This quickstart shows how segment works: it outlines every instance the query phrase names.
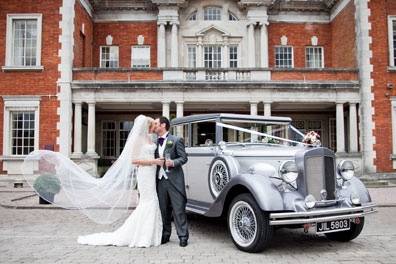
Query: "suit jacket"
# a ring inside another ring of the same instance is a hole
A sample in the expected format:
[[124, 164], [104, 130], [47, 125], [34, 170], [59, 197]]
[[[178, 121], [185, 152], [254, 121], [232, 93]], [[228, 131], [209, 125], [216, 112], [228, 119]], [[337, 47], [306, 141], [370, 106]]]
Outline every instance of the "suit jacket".
[[[168, 134], [167, 141], [163, 143], [166, 144], [164, 151], [164, 153], [170, 153], [171, 159], [174, 163], [174, 167], [170, 167], [168, 173], [166, 173], [168, 177], [168, 181], [185, 197], [186, 197], [184, 174], [182, 167], [188, 160], [187, 155], [185, 151], [185, 146], [183, 138]], [[155, 158], [159, 158], [158, 145], [157, 143], [157, 147], [155, 151]], [[156, 177], [158, 182], [160, 166], [157, 166]], [[164, 166], [164, 171], [166, 168]], [[172, 142], [172, 144], [169, 143]]]

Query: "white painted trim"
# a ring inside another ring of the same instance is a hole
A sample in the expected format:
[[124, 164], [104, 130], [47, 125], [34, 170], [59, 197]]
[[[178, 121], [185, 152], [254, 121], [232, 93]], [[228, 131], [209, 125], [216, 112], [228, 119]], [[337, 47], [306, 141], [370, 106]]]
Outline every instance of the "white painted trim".
[[277, 22], [296, 23], [329, 23], [330, 21], [330, 16], [326, 14], [320, 15], [309, 15], [303, 14], [299, 12], [280, 12], [279, 14], [273, 15], [269, 15], [267, 20], [271, 23], [272, 22]]
[[[36, 66], [41, 68], [41, 57], [42, 35], [42, 14], [38, 13], [23, 13], [19, 14], [7, 14], [6, 37], [6, 46], [5, 67], [12, 67], [16, 66], [12, 64], [12, 57], [13, 37], [13, 29], [12, 27], [14, 19], [37, 19], [37, 32], [36, 55]], [[17, 68], [23, 68], [23, 66], [18, 65]], [[31, 68], [31, 66], [27, 66], [26, 68]]]
[[3, 155], [12, 157], [21, 155], [12, 155], [11, 146], [12, 148], [11, 137], [11, 111], [35, 111], [35, 125], [34, 146], [34, 150], [39, 150], [39, 144], [40, 138], [39, 127], [40, 118], [39, 120], [40, 112], [40, 96], [2, 96], [4, 101], [3, 130]]
[[69, 157], [71, 153], [72, 139], [72, 93], [71, 88], [72, 76], [72, 72], [74, 53], [73, 49], [74, 45], [74, 31], [75, 9], [75, 0], [62, 0], [62, 4], [58, 11], [61, 15], [61, 20], [59, 20], [59, 26], [62, 30], [59, 36], [60, 49], [59, 51], [60, 63], [58, 64], [59, 78], [57, 82], [59, 92], [57, 95], [60, 102], [57, 112], [59, 116], [59, 121], [57, 124], [57, 128], [59, 131], [59, 135], [56, 140], [56, 142], [59, 146], [59, 151], [66, 156]]
[[43, 71], [44, 69], [44, 67], [42, 66], [28, 66], [24, 67], [18, 66], [2, 66], [2, 71], [6, 72], [9, 71]]
[[124, 21], [133, 22], [140, 21], [138, 22], [145, 21], [150, 21], [157, 22], [157, 14], [155, 13], [150, 13], [146, 11], [126, 10], [125, 11], [119, 10], [121, 11], [103, 12], [95, 12], [93, 19], [94, 23], [107, 22], [117, 22]]
[[79, 1], [84, 8], [91, 18], [93, 17], [93, 9], [90, 3], [88, 2], [90, 1], [84, 0], [79, 0]]
[[389, 59], [389, 66], [391, 67], [395, 67], [394, 59], [395, 55], [394, 53], [393, 38], [393, 21], [396, 21], [396, 16], [388, 16], [388, 41]]
[[371, 24], [369, 19], [371, 12], [368, 6], [369, 0], [354, 0], [356, 12], [355, 13], [355, 24], [357, 51], [357, 56], [359, 72], [360, 86], [361, 84], [360, 92], [361, 98], [359, 110], [360, 115], [360, 119], [359, 127], [361, 132], [360, 135], [360, 139], [362, 155], [363, 173], [371, 173], [376, 172], [376, 166], [373, 164], [376, 157], [376, 153], [374, 146], [376, 143], [376, 139], [372, 132], [375, 130], [375, 122], [373, 121], [373, 117], [375, 109], [372, 104], [374, 97], [372, 90], [375, 81], [370, 77], [373, 70], [373, 66], [371, 63], [372, 55], [372, 51], [369, 46], [372, 42], [372, 38], [370, 34]]
[[336, 5], [331, 11], [330, 18], [330, 22], [334, 20], [340, 12], [344, 10], [344, 8], [348, 5], [351, 0], [340, 0]]

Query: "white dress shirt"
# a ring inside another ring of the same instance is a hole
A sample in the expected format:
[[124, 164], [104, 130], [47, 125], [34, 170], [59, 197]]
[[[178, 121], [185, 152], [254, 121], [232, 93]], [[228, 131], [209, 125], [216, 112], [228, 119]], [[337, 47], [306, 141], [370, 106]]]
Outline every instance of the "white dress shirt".
[[[164, 138], [164, 140], [162, 146], [160, 145], [158, 145], [158, 150], [159, 156], [160, 158], [164, 158], [164, 152], [166, 145], [167, 141], [167, 137], [169, 133], [170, 132], [166, 132], [165, 134], [158, 138]], [[160, 180], [163, 176], [166, 179], [168, 179], [168, 176], [167, 176], [165, 171], [163, 167], [161, 167], [159, 171], [159, 175], [158, 177]]]

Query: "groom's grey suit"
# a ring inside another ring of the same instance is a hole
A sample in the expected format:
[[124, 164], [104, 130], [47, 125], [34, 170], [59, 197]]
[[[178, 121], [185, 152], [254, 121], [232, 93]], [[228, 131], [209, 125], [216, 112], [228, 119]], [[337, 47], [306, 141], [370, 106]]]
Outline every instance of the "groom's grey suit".
[[[157, 167], [157, 191], [163, 224], [163, 230], [162, 237], [169, 238], [171, 234], [171, 223], [172, 207], [173, 209], [173, 216], [179, 239], [186, 239], [187, 241], [189, 235], [188, 230], [186, 212], [186, 200], [187, 202], [185, 187], [184, 175], [182, 165], [186, 163], [188, 159], [185, 150], [184, 140], [182, 138], [169, 134], [168, 133], [167, 140], [162, 144], [166, 144], [164, 152], [170, 153], [171, 160], [174, 162], [174, 167], [170, 167], [168, 172], [166, 173], [167, 179], [163, 177], [159, 179], [160, 166]], [[157, 144], [157, 148], [155, 152], [155, 157], [160, 158], [158, 143]]]

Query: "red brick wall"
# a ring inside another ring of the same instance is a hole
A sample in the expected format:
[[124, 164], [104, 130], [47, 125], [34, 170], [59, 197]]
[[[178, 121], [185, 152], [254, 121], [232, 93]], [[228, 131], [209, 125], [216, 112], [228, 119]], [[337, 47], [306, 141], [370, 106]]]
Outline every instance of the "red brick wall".
[[[40, 106], [40, 135], [39, 144], [41, 148], [46, 144], [56, 144], [56, 139], [57, 133], [56, 124], [58, 117], [56, 112], [57, 98], [53, 96], [57, 93], [58, 66], [59, 62], [58, 52], [59, 46], [59, 33], [60, 35], [59, 23], [60, 17], [59, 10], [62, 0], [26, 0], [22, 1], [8, 0], [1, 0], [0, 7], [0, 64], [2, 67], [5, 63], [6, 23], [7, 14], [12, 13], [42, 13], [42, 40], [41, 63], [44, 68], [42, 72], [15, 71], [11, 72], [6, 72], [0, 71], [0, 95], [42, 95]], [[0, 98], [0, 155], [3, 155], [3, 125], [3, 117], [4, 113], [3, 100]], [[2, 163], [0, 163], [0, 170], [3, 168]], [[48, 95], [52, 96], [49, 99]]]
[[[79, 1], [76, 1], [75, 10], [75, 18], [74, 41], [74, 56], [73, 67], [92, 67], [92, 55], [93, 33], [93, 23], [91, 18]], [[84, 23], [84, 34], [82, 31], [82, 26]]]
[[93, 57], [93, 66], [98, 68], [100, 64], [99, 59], [100, 53], [99, 49], [101, 45], [106, 45], [106, 39], [107, 35], [111, 35], [113, 38], [113, 45], [119, 45], [119, 67], [131, 67], [131, 45], [137, 45], [137, 39], [138, 35], [144, 35], [144, 45], [150, 45], [151, 49], [151, 67], [157, 67], [157, 21], [151, 21], [149, 22], [132, 22], [94, 23], [94, 34]]
[[355, 8], [354, 1], [350, 1], [344, 9], [335, 17], [331, 23], [332, 50], [332, 59], [333, 67], [349, 68], [353, 68], [357, 67], [356, 56], [356, 48], [355, 17]]
[[316, 36], [318, 37], [318, 46], [324, 46], [324, 67], [333, 67], [331, 59], [332, 57], [331, 28], [330, 24], [297, 23], [294, 24], [290, 23], [270, 23], [268, 31], [269, 33], [269, 63], [270, 67], [275, 67], [275, 47], [281, 43], [280, 39], [284, 34], [288, 39], [288, 45], [293, 46], [294, 58], [294, 68], [301, 68], [305, 67], [305, 46], [311, 46], [311, 37]]
[[389, 172], [394, 171], [390, 157], [392, 153], [392, 134], [391, 105], [390, 96], [396, 96], [396, 91], [387, 89], [387, 83], [392, 83], [396, 86], [396, 72], [388, 72], [389, 58], [387, 15], [396, 15], [396, 5], [395, 1], [377, 0], [368, 2], [371, 13], [369, 19], [372, 24], [371, 29], [372, 44], [371, 46], [373, 54], [371, 61], [373, 68], [372, 78], [374, 79], [374, 85], [373, 89], [374, 95], [374, 99], [373, 104], [375, 109], [373, 118], [375, 125], [374, 135], [376, 139], [376, 143], [374, 147], [376, 154], [375, 164], [378, 172]]
[[274, 80], [325, 80], [329, 81], [334, 80], [358, 80], [358, 72], [356, 71], [318, 71], [303, 71], [299, 70], [287, 71], [275, 71], [277, 70], [271, 72], [271, 79]]

